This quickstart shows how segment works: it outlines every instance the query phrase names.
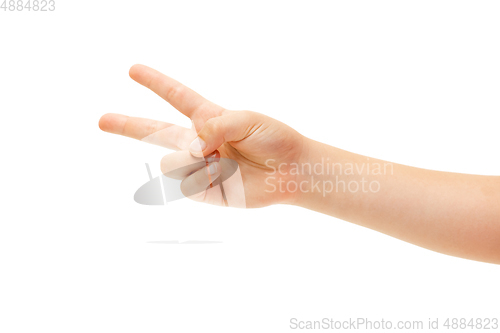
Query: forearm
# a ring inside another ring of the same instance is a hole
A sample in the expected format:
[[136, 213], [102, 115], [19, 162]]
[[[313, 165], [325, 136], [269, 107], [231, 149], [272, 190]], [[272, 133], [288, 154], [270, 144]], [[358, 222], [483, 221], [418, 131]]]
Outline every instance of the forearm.
[[[276, 203], [291, 203], [362, 225], [401, 239], [436, 251], [472, 259], [500, 263], [500, 177], [467, 175], [426, 170], [386, 162], [347, 152], [306, 138], [283, 123], [258, 113], [247, 111], [230, 111], [209, 101], [173, 79], [145, 66], [135, 64], [130, 71], [130, 77], [152, 90], [193, 121], [194, 126], [192, 130], [172, 126], [172, 124], [111, 114], [102, 117], [99, 124], [102, 130], [174, 148], [186, 149], [188, 141], [190, 154], [197, 157], [206, 156], [218, 150], [223, 158], [237, 161], [239, 168], [239, 180], [232, 184], [226, 182], [225, 195], [243, 197], [236, 206], [261, 207]], [[186, 171], [182, 174], [184, 185], [192, 183], [206, 189], [206, 181], [211, 184], [205, 169]], [[203, 202], [220, 203], [225, 201], [219, 189], [210, 187], [203, 194]], [[198, 136], [193, 140], [193, 129]], [[214, 172], [221, 171], [214, 165]]]
[[[477, 260], [500, 263], [500, 177], [471, 175], [426, 170], [387, 162], [355, 154], [307, 139], [306, 140], [307, 151], [303, 154], [301, 164], [308, 163], [314, 168], [304, 168], [298, 177], [298, 182], [304, 182], [303, 190], [297, 192], [295, 203], [304, 207], [370, 228], [429, 249], [448, 254]], [[326, 192], [322, 189], [329, 190], [332, 185], [332, 192]], [[323, 171], [319, 168], [322, 163]]]

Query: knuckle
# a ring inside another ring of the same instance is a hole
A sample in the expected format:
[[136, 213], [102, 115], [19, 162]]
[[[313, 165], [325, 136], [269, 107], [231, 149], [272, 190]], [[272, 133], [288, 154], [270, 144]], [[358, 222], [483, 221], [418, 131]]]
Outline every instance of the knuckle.
[[205, 183], [203, 177], [205, 175], [199, 175], [203, 172], [196, 172], [196, 173], [186, 178], [181, 182], [181, 186], [180, 187], [181, 191], [186, 197], [190, 197], [194, 195], [198, 195], [206, 190], [206, 186], [203, 184]]
[[175, 172], [180, 168], [176, 162], [178, 158], [178, 154], [174, 153], [173, 153], [163, 156], [160, 162], [160, 166], [162, 174], [168, 177], [174, 178], [178, 178], [178, 176], [179, 172]]
[[187, 178], [181, 182], [180, 189], [182, 193], [185, 197], [190, 197], [188, 196], [192, 195], [192, 190], [190, 190], [191, 186], [190, 187], [189, 182]]
[[205, 170], [205, 167], [202, 168], [195, 173], [193, 181], [194, 185], [198, 188], [204, 187], [208, 182], [208, 177]]
[[183, 97], [186, 93], [186, 89], [184, 86], [180, 85], [175, 85], [177, 86], [170, 87], [167, 91], [166, 96], [168, 101], [179, 100], [177, 99], [182, 99]]
[[169, 167], [169, 160], [168, 155], [167, 155], [163, 157], [160, 162], [160, 169], [162, 173], [162, 174], [166, 174], [170, 171], [168, 165]]
[[149, 121], [146, 125], [146, 130], [148, 134], [149, 135], [150, 135], [157, 132], [159, 130], [157, 122], [153, 121]]
[[210, 133], [216, 133], [220, 130], [221, 124], [220, 120], [216, 118], [212, 118], [208, 120], [205, 124], [206, 130], [207, 131]]
[[183, 195], [187, 197], [189, 196], [188, 193], [188, 189], [186, 183], [186, 179], [185, 179], [181, 182], [180, 189]]

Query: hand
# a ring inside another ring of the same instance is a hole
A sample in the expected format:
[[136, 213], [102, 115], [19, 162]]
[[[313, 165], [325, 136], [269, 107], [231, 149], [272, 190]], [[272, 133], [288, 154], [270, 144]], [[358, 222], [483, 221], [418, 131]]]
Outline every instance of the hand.
[[[159, 95], [193, 121], [192, 130], [162, 122], [113, 114], [103, 115], [99, 124], [104, 131], [131, 137], [180, 151], [165, 156], [162, 160], [162, 173], [182, 179], [181, 188], [184, 194], [195, 200], [222, 205], [224, 201], [220, 186], [209, 187], [222, 179], [225, 196], [229, 205], [235, 207], [260, 207], [278, 203], [293, 204], [359, 224], [432, 250], [469, 259], [500, 263], [500, 177], [469, 175], [427, 170], [391, 163], [355, 154], [308, 139], [282, 123], [258, 113], [247, 111], [230, 111], [208, 101], [193, 91], [170, 78], [146, 66], [136, 65], [130, 69], [130, 76]], [[229, 178], [223, 176], [227, 160], [238, 162], [238, 170]], [[324, 166], [325, 159], [335, 163], [335, 173], [316, 171], [316, 165]], [[302, 168], [301, 176], [289, 171], [304, 163], [315, 168]], [[219, 163], [212, 155], [217, 149], [223, 159]], [[284, 184], [296, 184], [292, 193]], [[208, 168], [205, 162], [211, 162]]]
[[[99, 127], [104, 131], [137, 139], [179, 151], [164, 157], [161, 164], [164, 175], [182, 166], [191, 165], [195, 168], [173, 176], [184, 179], [181, 186], [184, 193], [193, 192], [187, 189], [196, 186], [204, 188], [195, 195], [187, 195], [192, 199], [214, 204], [223, 204], [223, 199], [219, 187], [210, 188], [210, 184], [224, 171], [224, 162], [211, 162], [211, 168], [204, 168], [204, 163], [200, 163], [200, 157], [207, 156], [218, 150], [222, 158], [234, 160], [240, 166], [237, 175], [240, 181], [232, 177], [223, 183], [229, 206], [253, 208], [279, 203], [294, 203], [295, 194], [287, 191], [270, 191], [274, 188], [266, 185], [266, 179], [273, 170], [270, 166], [283, 165], [281, 180], [286, 182], [291, 181], [294, 176], [286, 172], [291, 164], [301, 159], [305, 138], [293, 129], [276, 120], [258, 113], [249, 111], [230, 111], [207, 100], [187, 87], [151, 68], [141, 65], [134, 65], [130, 70], [130, 77], [153, 91], [182, 113], [191, 119], [194, 126], [193, 130], [158, 121], [115, 114], [106, 114], [100, 118]], [[209, 170], [214, 173], [209, 176]]]

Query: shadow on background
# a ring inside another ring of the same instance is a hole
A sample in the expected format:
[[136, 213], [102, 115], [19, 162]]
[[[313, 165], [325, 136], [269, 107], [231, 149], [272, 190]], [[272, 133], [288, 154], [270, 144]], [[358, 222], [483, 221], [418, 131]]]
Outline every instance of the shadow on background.
[[153, 244], [157, 244], [176, 245], [187, 245], [206, 244], [220, 244], [223, 242], [221, 241], [211, 241], [197, 240], [187, 241], [181, 242], [177, 240], [167, 240], [163, 241], [150, 241], [146, 243]]

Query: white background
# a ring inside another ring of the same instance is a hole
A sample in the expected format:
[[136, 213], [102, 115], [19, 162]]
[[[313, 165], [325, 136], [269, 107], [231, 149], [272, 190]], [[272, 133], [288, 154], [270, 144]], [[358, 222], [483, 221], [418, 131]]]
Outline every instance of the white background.
[[[127, 70], [135, 63], [147, 64], [184, 83], [225, 108], [255, 110], [285, 122], [306, 136], [350, 151], [403, 164], [448, 171], [482, 174], [499, 174], [500, 3], [496, 1], [197, 1], [56, 1], [55, 12], [0, 12], [0, 98], [2, 155], [0, 237], [0, 332], [289, 332], [289, 318], [304, 320], [366, 318], [373, 320], [422, 320], [427, 324], [428, 318], [500, 317], [500, 267], [435, 253], [352, 224], [297, 207], [277, 206], [253, 210], [227, 209], [181, 200], [164, 207], [141, 206], [132, 201], [135, 190], [148, 180], [144, 162], [150, 162], [155, 176], [159, 174], [159, 161], [169, 150], [101, 132], [97, 125], [100, 115], [110, 112], [153, 118], [188, 126], [191, 122], [151, 92], [129, 79]], [[168, 240], [209, 240], [223, 243], [198, 245], [172, 245], [147, 243]]]

